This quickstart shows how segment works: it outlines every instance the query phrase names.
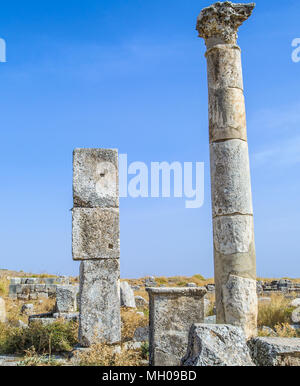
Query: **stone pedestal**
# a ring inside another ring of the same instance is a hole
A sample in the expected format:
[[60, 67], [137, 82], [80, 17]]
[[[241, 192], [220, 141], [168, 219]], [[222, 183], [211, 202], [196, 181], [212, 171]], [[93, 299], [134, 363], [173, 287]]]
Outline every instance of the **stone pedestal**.
[[199, 287], [197, 288], [147, 288], [149, 296], [149, 357], [150, 365], [155, 366], [179, 366], [182, 358], [186, 352], [188, 341], [189, 330], [194, 323], [203, 323], [204, 319], [204, 297], [207, 292], [205, 288]]
[[121, 330], [119, 285], [120, 273], [119, 260], [120, 254], [119, 231], [119, 198], [118, 175], [118, 151], [113, 149], [75, 149], [73, 156], [73, 198], [74, 204], [72, 222], [72, 247], [73, 259], [82, 261], [80, 267], [79, 312], [79, 342], [84, 347], [88, 347], [95, 342], [115, 343], [121, 341]]
[[224, 324], [230, 324], [243, 327], [247, 337], [255, 336], [257, 323], [256, 266], [250, 172], [247, 140], [246, 121], [241, 60], [241, 50], [236, 44], [238, 28], [249, 18], [254, 8], [255, 4], [234, 4], [230, 2], [217, 3], [202, 10], [198, 18], [197, 25], [199, 36], [205, 39], [207, 50], [206, 54], [207, 62], [209, 105], [209, 126], [211, 183], [214, 247], [217, 323]]

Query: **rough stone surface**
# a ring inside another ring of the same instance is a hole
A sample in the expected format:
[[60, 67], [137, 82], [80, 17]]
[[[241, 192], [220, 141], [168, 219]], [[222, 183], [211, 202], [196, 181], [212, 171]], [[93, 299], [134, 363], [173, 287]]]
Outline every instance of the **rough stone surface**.
[[295, 298], [297, 299], [292, 300], [291, 305], [293, 307], [300, 307], [300, 298]]
[[194, 324], [190, 329], [187, 353], [182, 360], [182, 365], [187, 366], [254, 366], [250, 354], [246, 341], [246, 338], [241, 328], [229, 325]]
[[300, 366], [300, 338], [288, 338], [266, 337], [259, 337], [253, 339], [248, 343], [254, 363], [258, 366]]
[[112, 208], [108, 209], [96, 208], [73, 208], [72, 235], [72, 240], [73, 260], [111, 259], [118, 259], [120, 255], [119, 228], [119, 210]]
[[66, 313], [71, 312], [76, 312], [77, 308], [77, 298], [78, 290], [79, 290], [78, 286], [68, 285], [64, 286], [57, 286], [56, 295], [56, 311], [59, 312], [64, 312]]
[[[207, 71], [208, 75], [209, 93], [213, 90], [217, 90], [230, 88], [234, 88], [238, 89], [243, 90], [243, 79], [242, 72], [241, 55], [241, 51], [239, 47], [235, 45], [216, 45], [207, 51], [206, 55], [207, 61]], [[238, 137], [242, 139], [244, 138]]]
[[139, 296], [135, 296], [135, 303], [137, 308], [143, 308], [147, 306], [148, 306], [148, 301], [143, 298], [144, 297]]
[[211, 189], [212, 193], [212, 203], [213, 217], [223, 215], [241, 214], [246, 215], [253, 214], [251, 187], [248, 150], [248, 146], [246, 142], [240, 140], [234, 139], [223, 142], [213, 143], [210, 146], [211, 179], [212, 183]]
[[[256, 280], [244, 278], [234, 275], [230, 275], [227, 283], [222, 287], [223, 303], [225, 318], [226, 322], [232, 325], [238, 326], [242, 326], [247, 337], [251, 337], [256, 332], [257, 320], [257, 305]], [[218, 318], [218, 312], [217, 315], [217, 322], [221, 323]]]
[[144, 342], [149, 341], [149, 327], [138, 327], [135, 331], [134, 333], [133, 340], [139, 342]]
[[185, 353], [188, 341], [188, 333], [190, 328], [193, 323], [202, 323], [204, 320], [204, 297], [206, 293], [206, 289], [201, 286], [196, 288], [147, 288], [149, 295], [149, 324], [150, 328], [149, 339], [149, 357], [150, 365], [157, 366], [175, 366], [180, 365], [181, 359]]
[[214, 247], [217, 252], [224, 255], [230, 255], [240, 253], [249, 253], [251, 249], [254, 242], [254, 235], [253, 216], [247, 216], [237, 215], [235, 216], [226, 216], [216, 217], [213, 221]]
[[206, 41], [212, 38], [217, 39], [218, 36], [221, 44], [221, 42], [234, 44], [237, 39], [237, 30], [251, 15], [255, 5], [254, 3], [244, 4], [237, 4], [227, 1], [225, 2], [218, 2], [210, 6], [203, 9], [198, 17], [196, 29], [199, 31], [199, 37], [203, 37]]
[[233, 88], [229, 88], [227, 89], [209, 90], [209, 124], [210, 142], [228, 139], [241, 139], [245, 141], [247, 139], [246, 120], [245, 104], [243, 91], [241, 89]]
[[216, 315], [212, 315], [214, 316], [209, 316], [205, 317], [204, 322], [204, 324], [216, 324]]
[[122, 281], [120, 284], [120, 292], [121, 306], [125, 307], [136, 308], [134, 293], [127, 281]]
[[88, 208], [103, 207], [119, 207], [118, 176], [118, 151], [115, 149], [75, 149], [73, 155], [73, 195], [74, 207], [84, 207]]
[[6, 308], [4, 298], [3, 300], [0, 296], [0, 321], [1, 323], [5, 323], [6, 321]]
[[79, 294], [80, 300], [79, 341], [83, 347], [89, 347], [93, 342], [102, 341], [110, 343], [115, 343], [120, 341], [121, 337], [120, 302], [120, 286], [119, 281], [120, 275], [119, 260], [115, 259], [108, 259], [96, 261], [87, 261], [81, 262], [80, 269], [80, 290]]
[[297, 307], [292, 313], [292, 314], [291, 318], [293, 323], [295, 324], [299, 324], [300, 322], [300, 307]]
[[32, 304], [23, 304], [21, 308], [21, 313], [24, 314], [28, 315], [33, 313], [34, 309], [34, 305]]

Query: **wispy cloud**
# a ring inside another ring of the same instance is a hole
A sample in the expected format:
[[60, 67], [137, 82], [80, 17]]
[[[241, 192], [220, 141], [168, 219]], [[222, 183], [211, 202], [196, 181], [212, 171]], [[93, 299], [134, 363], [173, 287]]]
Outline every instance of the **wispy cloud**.
[[254, 154], [253, 156], [254, 166], [259, 166], [263, 164], [268, 164], [273, 167], [276, 166], [293, 166], [300, 163], [300, 136], [296, 136], [298, 137], [290, 138], [281, 142], [273, 145], [269, 148], [263, 150]]

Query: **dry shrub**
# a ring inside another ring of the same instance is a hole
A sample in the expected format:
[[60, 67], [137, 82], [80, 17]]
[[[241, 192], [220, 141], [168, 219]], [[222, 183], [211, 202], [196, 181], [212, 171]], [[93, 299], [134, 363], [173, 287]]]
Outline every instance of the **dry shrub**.
[[121, 309], [122, 331], [122, 341], [124, 342], [132, 340], [136, 328], [140, 327], [144, 327], [148, 326], [148, 318], [145, 316], [143, 317], [139, 315], [135, 312], [135, 310], [124, 308]]
[[85, 351], [79, 353], [78, 356], [79, 365], [84, 366], [141, 366], [142, 356], [141, 350], [126, 350], [123, 345], [121, 349], [116, 346], [103, 343], [94, 343], [90, 348]]
[[300, 337], [300, 330], [297, 330], [293, 328], [287, 323], [282, 323], [284, 324], [279, 324], [275, 325], [275, 331], [278, 336], [284, 338], [295, 338]]
[[31, 323], [28, 328], [13, 327], [6, 324], [0, 324], [0, 353], [7, 354], [21, 354], [34, 347], [35, 351], [40, 354], [70, 351], [77, 342], [78, 324], [74, 322], [68, 322], [61, 320], [57, 320], [54, 324], [44, 325], [38, 321]]
[[291, 314], [294, 308], [289, 305], [290, 300], [286, 299], [283, 295], [279, 294], [271, 294], [271, 302], [263, 303], [259, 302], [258, 309], [258, 327], [266, 326], [272, 328], [279, 324], [285, 324], [290, 322]]

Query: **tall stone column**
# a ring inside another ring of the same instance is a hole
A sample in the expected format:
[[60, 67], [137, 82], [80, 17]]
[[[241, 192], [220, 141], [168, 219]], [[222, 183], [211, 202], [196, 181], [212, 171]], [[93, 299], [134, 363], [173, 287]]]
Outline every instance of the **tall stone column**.
[[88, 347], [93, 343], [99, 341], [110, 343], [118, 343], [121, 339], [120, 300], [120, 272], [119, 259], [120, 255], [119, 234], [119, 200], [118, 177], [118, 151], [113, 149], [75, 149], [73, 156], [73, 197], [74, 205], [72, 216], [72, 251], [74, 260], [80, 260], [79, 317], [79, 341], [82, 347]]
[[246, 120], [241, 60], [241, 51], [237, 43], [237, 32], [242, 23], [249, 18], [256, 4], [234, 4], [230, 2], [219, 2], [202, 10], [197, 21], [197, 28], [200, 37], [205, 39], [207, 50], [206, 54], [207, 62], [209, 105], [209, 129], [212, 207], [213, 221], [214, 259], [216, 294], [217, 324], [223, 323], [243, 326], [247, 337], [255, 336], [257, 324], [256, 263], [254, 236], [252, 199], [246, 125]]

